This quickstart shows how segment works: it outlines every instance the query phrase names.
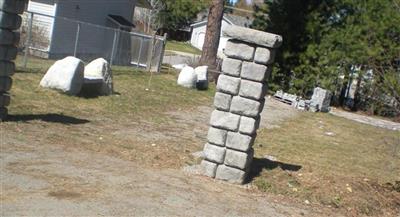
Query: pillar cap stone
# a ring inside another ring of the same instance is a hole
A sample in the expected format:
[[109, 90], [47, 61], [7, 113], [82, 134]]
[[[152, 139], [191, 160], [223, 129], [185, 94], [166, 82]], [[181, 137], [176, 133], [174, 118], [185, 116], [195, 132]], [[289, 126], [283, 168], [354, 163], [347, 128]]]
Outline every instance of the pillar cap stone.
[[270, 33], [252, 29], [238, 26], [229, 26], [231, 27], [227, 28], [223, 31], [223, 35], [231, 38], [234, 39], [249, 43], [271, 48], [277, 48], [281, 46], [283, 41], [283, 40], [282, 36]]

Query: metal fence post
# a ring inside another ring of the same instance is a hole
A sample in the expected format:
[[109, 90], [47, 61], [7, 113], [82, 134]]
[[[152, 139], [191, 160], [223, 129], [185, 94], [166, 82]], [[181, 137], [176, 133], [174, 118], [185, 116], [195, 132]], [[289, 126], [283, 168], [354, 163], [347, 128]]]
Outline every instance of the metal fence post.
[[35, 14], [27, 12], [29, 13], [28, 31], [27, 34], [27, 38], [25, 44], [25, 51], [23, 61], [23, 66], [25, 70], [27, 67], [28, 57], [29, 49], [31, 45], [32, 35], [33, 21], [34, 15]]
[[137, 64], [138, 69], [140, 66], [140, 59], [142, 51], [143, 43], [143, 37], [140, 37], [140, 44], [138, 57]]
[[113, 64], [115, 53], [117, 40], [118, 34], [117, 35], [117, 30], [114, 30], [114, 37], [113, 41], [111, 54], [110, 61], [110, 66], [114, 65]]
[[74, 57], [77, 57], [78, 41], [79, 43], [80, 30], [81, 24], [79, 21], [77, 24], [77, 29], [75, 41], [74, 53]]
[[159, 74], [161, 69], [164, 56], [166, 43], [167, 43], [167, 33], [165, 33], [163, 39], [163, 43], [162, 50], [160, 56], [160, 60], [157, 70], [157, 71]]
[[151, 42], [148, 51], [149, 49], [148, 53], [147, 66], [146, 70], [149, 71], [151, 70], [151, 66], [154, 53], [154, 51], [156, 40], [156, 32], [154, 32], [152, 36]]

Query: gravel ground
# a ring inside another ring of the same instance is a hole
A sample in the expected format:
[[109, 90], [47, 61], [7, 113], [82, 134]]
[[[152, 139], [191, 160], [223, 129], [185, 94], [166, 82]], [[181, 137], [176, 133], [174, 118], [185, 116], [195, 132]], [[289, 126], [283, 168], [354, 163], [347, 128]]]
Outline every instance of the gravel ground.
[[384, 120], [373, 117], [366, 116], [354, 113], [343, 111], [344, 110], [333, 109], [330, 113], [336, 116], [342, 117], [351, 120], [365, 124], [387, 129], [400, 131], [400, 123], [393, 122], [386, 120]]
[[[77, 126], [65, 126], [54, 123], [46, 123], [37, 121], [30, 123], [0, 123], [1, 163], [0, 167], [1, 191], [1, 216], [117, 216], [142, 215], [189, 216], [321, 216], [322, 211], [303, 204], [299, 204], [263, 194], [249, 186], [240, 186], [223, 183], [204, 177], [185, 174], [181, 169], [165, 169], [148, 167], [134, 160], [128, 160], [116, 154], [93, 150], [70, 141], [60, 142], [55, 133], [59, 129], [76, 134], [89, 128], [103, 126], [90, 123]], [[192, 111], [181, 111], [169, 112], [175, 124], [167, 130], [163, 127], [148, 126], [147, 130], [132, 125], [132, 130], [114, 129], [113, 135], [126, 135], [159, 141], [168, 140], [193, 140], [200, 144], [204, 141], [207, 130], [211, 107], [204, 106]], [[277, 127], [284, 120], [295, 116], [298, 112], [283, 104], [269, 99], [262, 115], [263, 119], [262, 127]], [[108, 127], [97, 131], [108, 131]], [[331, 215], [324, 212], [324, 216]], [[156, 134], [157, 138], [150, 137]], [[113, 127], [119, 126], [117, 122]]]

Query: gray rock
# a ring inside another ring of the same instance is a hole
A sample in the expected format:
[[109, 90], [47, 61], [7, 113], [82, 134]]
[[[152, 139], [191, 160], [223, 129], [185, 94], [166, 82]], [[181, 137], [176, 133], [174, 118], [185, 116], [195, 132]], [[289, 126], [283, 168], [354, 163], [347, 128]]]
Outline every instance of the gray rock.
[[249, 163], [252, 161], [253, 155], [252, 151], [250, 151], [254, 149], [250, 149], [249, 153], [242, 152], [229, 149], [227, 149], [224, 163], [225, 165], [230, 166], [241, 169], [241, 170], [245, 170], [249, 167]]
[[241, 68], [242, 62], [241, 60], [232, 59], [232, 58], [225, 57], [223, 60], [222, 67], [222, 73], [225, 74], [233, 76], [235, 76], [239, 77], [240, 75]]
[[252, 118], [247, 117], [243, 116], [242, 116], [240, 121], [239, 132], [247, 135], [251, 135], [255, 134], [255, 133], [259, 126], [260, 121], [260, 117]]
[[238, 94], [240, 83], [240, 78], [233, 77], [225, 75], [220, 75], [217, 84], [217, 90], [221, 91], [222, 92], [231, 94], [236, 95]]
[[255, 117], [259, 115], [260, 111], [260, 102], [253, 100], [237, 96], [233, 97], [231, 105], [231, 112], [237, 114], [251, 117]]
[[93, 84], [92, 82], [98, 81], [98, 86], [94, 91], [102, 95], [111, 95], [113, 92], [113, 84], [112, 73], [111, 68], [109, 64], [106, 60], [102, 58], [98, 58], [89, 63], [85, 68], [84, 73], [84, 86]]
[[19, 15], [5, 12], [0, 10], [0, 28], [15, 30], [19, 28], [21, 24], [22, 19], [21, 18]]
[[254, 99], [258, 100], [265, 96], [265, 90], [264, 86], [265, 86], [263, 83], [246, 80], [243, 80], [242, 78], [239, 93], [239, 95], [245, 97]]
[[283, 40], [281, 36], [270, 33], [260, 31], [243, 27], [235, 26], [230, 26], [229, 28], [225, 28], [222, 35], [226, 36], [242, 41], [261, 46], [272, 48], [276, 48], [282, 45]]
[[[0, 46], [0, 60], [11, 61], [9, 60], [14, 60], [17, 56], [18, 51], [17, 47], [13, 46]], [[2, 73], [1, 70], [0, 73]]]
[[273, 50], [268, 49], [268, 48], [259, 47], [256, 49], [254, 61], [259, 64], [267, 65], [273, 63], [275, 58], [275, 51]]
[[12, 86], [12, 81], [11, 77], [5, 76], [7, 77], [0, 77], [0, 93], [2, 92], [6, 92], [10, 90]]
[[10, 103], [10, 95], [4, 93], [0, 93], [0, 107], [7, 107]]
[[22, 14], [25, 8], [25, 2], [26, 4], [27, 0], [0, 0], [0, 10], [5, 11], [10, 13], [21, 14]]
[[218, 163], [220, 164], [224, 162], [225, 154], [226, 151], [225, 148], [209, 144], [208, 142], [204, 147], [203, 153], [204, 152], [205, 159], [209, 161]]
[[329, 112], [330, 109], [331, 95], [330, 91], [318, 87], [314, 89], [314, 91], [313, 95], [311, 99], [311, 108], [317, 111], [325, 112]]
[[231, 112], [225, 112], [216, 110], [212, 113], [210, 121], [210, 125], [219, 128], [221, 128], [233, 131], [235, 131], [238, 129], [239, 125], [240, 116], [235, 114], [229, 113]]
[[0, 45], [17, 45], [20, 39], [20, 33], [18, 32], [14, 32], [10, 30], [2, 29], [0, 29]]
[[230, 109], [230, 108], [232, 97], [231, 95], [219, 92], [218, 91], [215, 95], [214, 100], [214, 105], [217, 109], [225, 111], [229, 111]]
[[217, 179], [224, 180], [232, 183], [241, 184], [245, 181], [245, 172], [239, 169], [223, 165], [219, 165], [217, 169], [216, 176]]
[[201, 165], [203, 175], [213, 178], [216, 176], [217, 164], [206, 160], [203, 160], [200, 165]]
[[252, 136], [245, 135], [235, 132], [228, 132], [226, 143], [226, 147], [237, 150], [241, 151], [246, 152], [250, 149], [253, 144], [254, 140]]
[[0, 61], [0, 76], [10, 76], [14, 74], [15, 70], [15, 64], [13, 62], [7, 61]]
[[254, 56], [255, 49], [253, 46], [232, 40], [228, 40], [228, 41], [224, 50], [224, 54], [229, 57], [242, 60], [252, 61]]
[[251, 62], [243, 62], [242, 66], [241, 77], [245, 79], [262, 82], [263, 81], [267, 78], [268, 73], [268, 69], [267, 66], [262, 65]]
[[59, 90], [67, 94], [76, 95], [80, 92], [83, 85], [84, 79], [84, 63], [80, 59], [73, 57], [67, 57], [63, 59], [55, 62], [50, 68], [40, 82], [40, 86], [46, 88], [50, 88]]
[[209, 129], [207, 138], [209, 143], [214, 144], [220, 146], [225, 146], [225, 143], [227, 135], [227, 131], [211, 127]]

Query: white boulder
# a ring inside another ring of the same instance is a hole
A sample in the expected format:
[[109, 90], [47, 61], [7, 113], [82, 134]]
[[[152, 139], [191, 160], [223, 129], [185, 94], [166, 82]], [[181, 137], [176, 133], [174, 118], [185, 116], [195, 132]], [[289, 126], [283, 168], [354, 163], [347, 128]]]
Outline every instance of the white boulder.
[[95, 60], [94, 60], [87, 65], [84, 70], [84, 85], [98, 84], [95, 91], [103, 95], [108, 95], [112, 94], [113, 90], [112, 72], [108, 62], [104, 59], [103, 58], [99, 58]]
[[195, 88], [197, 80], [197, 76], [194, 69], [192, 67], [186, 66], [181, 71], [179, 75], [177, 83], [178, 83], [178, 85], [188, 88]]
[[83, 84], [84, 70], [84, 63], [80, 59], [73, 57], [67, 57], [63, 59], [56, 61], [49, 69], [45, 75], [40, 82], [40, 86], [47, 88], [56, 89], [68, 94], [73, 95], [77, 95], [81, 90]]
[[207, 90], [208, 88], [208, 76], [207, 72], [208, 70], [208, 66], [200, 66], [195, 68], [195, 73], [197, 77], [196, 86], [197, 89], [200, 90]]

